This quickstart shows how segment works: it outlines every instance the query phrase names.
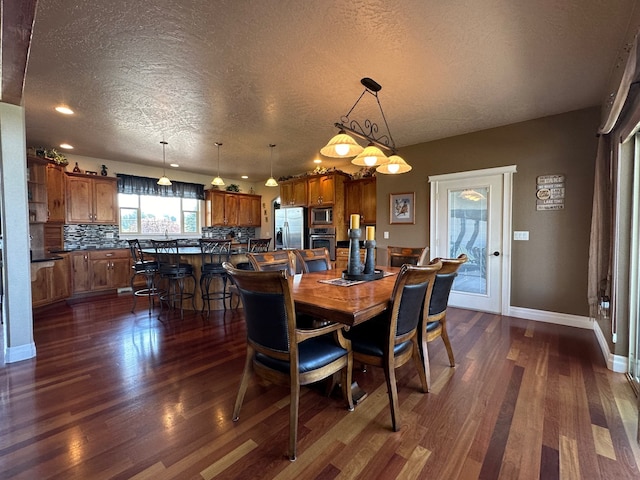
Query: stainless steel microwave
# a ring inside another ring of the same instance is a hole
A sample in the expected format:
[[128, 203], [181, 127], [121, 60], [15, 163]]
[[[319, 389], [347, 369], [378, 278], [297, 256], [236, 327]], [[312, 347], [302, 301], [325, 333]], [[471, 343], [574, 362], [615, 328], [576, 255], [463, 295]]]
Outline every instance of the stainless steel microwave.
[[311, 225], [333, 225], [333, 207], [321, 207], [319, 208], [311, 208]]

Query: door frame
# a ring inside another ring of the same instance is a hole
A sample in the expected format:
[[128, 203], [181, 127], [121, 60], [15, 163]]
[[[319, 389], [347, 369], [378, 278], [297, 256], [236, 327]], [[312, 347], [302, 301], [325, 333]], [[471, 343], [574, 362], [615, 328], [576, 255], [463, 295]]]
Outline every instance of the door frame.
[[513, 193], [513, 174], [517, 172], [517, 165], [498, 167], [454, 173], [429, 176], [427, 181], [430, 185], [430, 252], [437, 252], [437, 225], [439, 224], [437, 199], [439, 182], [448, 181], [457, 181], [474, 178], [501, 175], [503, 190], [502, 206], [501, 247], [501, 289], [500, 310], [497, 314], [508, 315], [510, 308], [511, 272], [512, 203]]

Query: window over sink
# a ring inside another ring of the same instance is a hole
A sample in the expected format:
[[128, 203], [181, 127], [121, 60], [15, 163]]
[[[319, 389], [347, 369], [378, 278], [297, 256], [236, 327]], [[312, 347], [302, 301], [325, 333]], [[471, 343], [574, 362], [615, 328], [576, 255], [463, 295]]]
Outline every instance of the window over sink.
[[120, 234], [127, 235], [191, 235], [200, 233], [200, 200], [195, 199], [118, 193], [119, 225]]

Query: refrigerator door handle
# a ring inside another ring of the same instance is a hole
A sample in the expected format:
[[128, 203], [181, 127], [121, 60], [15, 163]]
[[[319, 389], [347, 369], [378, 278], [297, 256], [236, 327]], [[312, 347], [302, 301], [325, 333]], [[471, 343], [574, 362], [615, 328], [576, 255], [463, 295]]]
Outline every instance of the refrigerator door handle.
[[289, 224], [288, 222], [284, 222], [283, 237], [283, 246], [284, 250], [289, 248], [290, 234], [289, 228]]

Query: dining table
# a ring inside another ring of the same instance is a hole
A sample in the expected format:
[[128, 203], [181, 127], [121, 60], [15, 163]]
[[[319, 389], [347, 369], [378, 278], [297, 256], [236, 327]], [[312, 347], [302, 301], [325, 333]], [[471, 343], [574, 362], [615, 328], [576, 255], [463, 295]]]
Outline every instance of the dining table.
[[[386, 311], [389, 307], [392, 294], [398, 272], [401, 268], [377, 266], [376, 270], [383, 271], [383, 277], [375, 280], [362, 281], [358, 280], [343, 280], [340, 270], [329, 270], [293, 275], [292, 280], [292, 295], [294, 300], [296, 312], [309, 315], [329, 321], [344, 324], [345, 329], [365, 322]], [[354, 379], [351, 386], [354, 404], [358, 404], [366, 398], [367, 394]]]

